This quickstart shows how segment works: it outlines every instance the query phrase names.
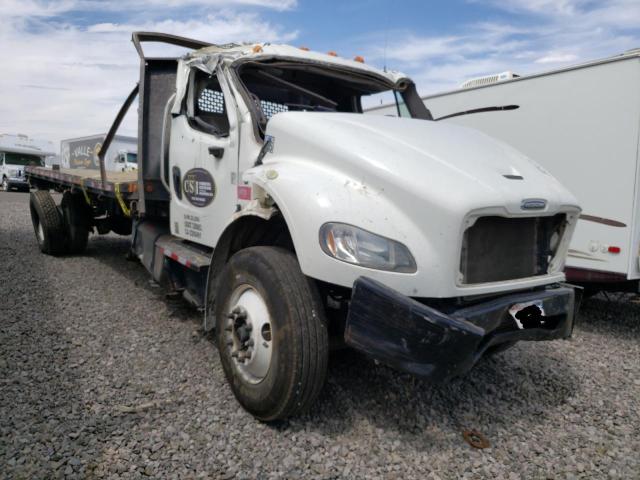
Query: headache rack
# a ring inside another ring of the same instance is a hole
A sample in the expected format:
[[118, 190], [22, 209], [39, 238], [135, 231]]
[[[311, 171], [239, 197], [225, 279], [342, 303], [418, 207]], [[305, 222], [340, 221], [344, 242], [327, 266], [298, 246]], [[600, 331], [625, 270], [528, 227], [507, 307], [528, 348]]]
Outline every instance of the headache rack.
[[460, 266], [463, 284], [476, 284], [511, 280], [547, 274], [549, 266], [561, 238], [566, 220], [566, 214], [558, 214], [553, 216], [543, 217], [511, 218], [496, 216], [479, 217], [474, 224], [466, 230], [463, 239]]

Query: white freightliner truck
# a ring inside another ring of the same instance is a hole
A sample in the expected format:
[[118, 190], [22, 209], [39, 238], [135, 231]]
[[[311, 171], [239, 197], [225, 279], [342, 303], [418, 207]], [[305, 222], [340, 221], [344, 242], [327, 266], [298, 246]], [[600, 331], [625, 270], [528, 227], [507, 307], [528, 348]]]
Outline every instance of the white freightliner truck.
[[[254, 416], [268, 422], [308, 409], [323, 387], [331, 337], [386, 364], [435, 381], [465, 373], [485, 354], [496, 352], [522, 340], [547, 340], [570, 337], [574, 318], [574, 289], [565, 285], [562, 271], [570, 238], [580, 210], [574, 197], [541, 167], [506, 145], [471, 129], [433, 122], [410, 79], [398, 73], [384, 72], [358, 62], [288, 46], [271, 44], [213, 45], [169, 35], [140, 32], [132, 36], [141, 59], [141, 79], [127, 99], [101, 147], [101, 175], [28, 168], [29, 181], [40, 189], [32, 193], [31, 212], [38, 245], [45, 254], [64, 254], [82, 251], [90, 231], [131, 234], [131, 256], [139, 259], [153, 277], [204, 311], [204, 329], [215, 329], [221, 363], [236, 398]], [[138, 171], [106, 179], [103, 153], [135, 96], [139, 95]], [[402, 101], [412, 118], [362, 116], [362, 97], [392, 90]], [[153, 40], [194, 49], [182, 58], [151, 58], [144, 55], [141, 43]], [[59, 207], [48, 192], [53, 189], [64, 193]]]

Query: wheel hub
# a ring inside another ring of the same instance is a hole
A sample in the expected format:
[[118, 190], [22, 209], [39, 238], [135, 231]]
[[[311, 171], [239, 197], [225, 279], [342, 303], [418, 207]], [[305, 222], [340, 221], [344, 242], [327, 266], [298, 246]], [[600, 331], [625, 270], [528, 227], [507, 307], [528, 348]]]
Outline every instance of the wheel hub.
[[258, 291], [248, 285], [242, 285], [235, 290], [230, 299], [225, 330], [224, 332], [226, 345], [229, 350], [235, 367], [244, 379], [250, 383], [258, 383], [266, 377], [271, 363], [272, 349], [271, 320], [266, 303]]

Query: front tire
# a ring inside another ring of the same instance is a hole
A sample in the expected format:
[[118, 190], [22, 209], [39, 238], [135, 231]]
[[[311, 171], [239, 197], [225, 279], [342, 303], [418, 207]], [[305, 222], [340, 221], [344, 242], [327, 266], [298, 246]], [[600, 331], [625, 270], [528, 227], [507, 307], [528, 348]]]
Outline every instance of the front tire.
[[322, 389], [326, 375], [328, 356], [328, 337], [323, 307], [314, 283], [303, 275], [294, 254], [282, 248], [270, 247], [252, 247], [240, 251], [231, 258], [221, 273], [216, 296], [216, 324], [217, 342], [223, 369], [235, 396], [245, 409], [261, 421], [273, 421], [303, 412], [313, 404]]
[[43, 253], [51, 255], [59, 255], [65, 252], [65, 241], [64, 224], [62, 216], [53, 199], [49, 192], [44, 190], [38, 190], [30, 194], [30, 209], [32, 221], [39, 247]]

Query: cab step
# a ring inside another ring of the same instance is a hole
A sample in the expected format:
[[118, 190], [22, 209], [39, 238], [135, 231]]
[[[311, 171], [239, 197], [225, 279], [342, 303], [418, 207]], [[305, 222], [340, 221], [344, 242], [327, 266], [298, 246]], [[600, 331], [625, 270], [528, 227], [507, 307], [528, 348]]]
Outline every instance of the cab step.
[[212, 250], [206, 247], [194, 244], [188, 241], [172, 235], [167, 234], [159, 236], [156, 242], [156, 246], [163, 255], [175, 261], [188, 268], [197, 272], [208, 269], [211, 262], [211, 256]]

